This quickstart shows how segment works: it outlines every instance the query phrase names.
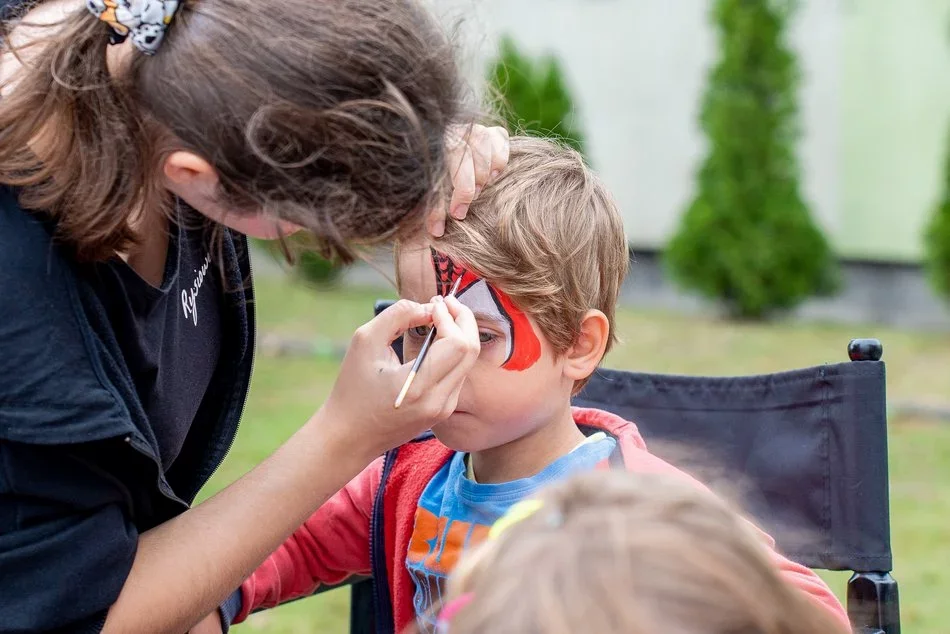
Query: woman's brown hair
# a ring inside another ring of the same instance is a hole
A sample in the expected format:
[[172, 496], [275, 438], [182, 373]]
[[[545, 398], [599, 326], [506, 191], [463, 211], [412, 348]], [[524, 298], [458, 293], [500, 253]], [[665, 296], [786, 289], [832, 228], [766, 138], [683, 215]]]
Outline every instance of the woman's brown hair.
[[449, 583], [446, 605], [461, 596], [472, 597], [450, 620], [449, 634], [574, 634], [585, 631], [606, 634], [845, 634], [845, 630], [802, 592], [782, 579], [752, 527], [726, 504], [704, 489], [666, 477], [644, 476], [615, 471], [586, 473], [544, 492], [541, 508], [462, 559]]
[[130, 223], [144, 210], [169, 209], [169, 197], [159, 178], [163, 158], [176, 148], [192, 151], [209, 161], [220, 175], [219, 201], [239, 214], [260, 210], [305, 227], [331, 247], [386, 239], [405, 226], [418, 227], [447, 175], [443, 134], [459, 113], [460, 84], [451, 45], [428, 13], [414, 0], [185, 0], [169, 27], [159, 52], [153, 58], [134, 51], [111, 73], [106, 61], [110, 29], [80, 5], [57, 27], [44, 30], [44, 37], [20, 48], [9, 44], [25, 66], [5, 82], [16, 82], [0, 101], [0, 183], [21, 188], [20, 203], [54, 218], [60, 240], [71, 246], [79, 260], [103, 260], [136, 242]]

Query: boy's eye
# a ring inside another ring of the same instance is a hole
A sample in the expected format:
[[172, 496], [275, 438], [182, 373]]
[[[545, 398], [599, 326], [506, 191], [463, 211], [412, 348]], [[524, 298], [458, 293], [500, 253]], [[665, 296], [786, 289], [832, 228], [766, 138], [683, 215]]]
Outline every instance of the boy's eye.
[[[409, 332], [412, 336], [418, 338], [423, 338], [427, 337], [432, 327], [427, 325], [411, 328]], [[499, 335], [486, 331], [479, 331], [479, 339], [481, 344], [487, 344], [491, 343], [497, 339]]]
[[480, 343], [485, 344], [490, 343], [498, 337], [493, 333], [484, 331], [480, 331], [479, 334]]
[[413, 335], [417, 337], [423, 338], [427, 337], [432, 326], [425, 325], [421, 326], [415, 327], [409, 330]]

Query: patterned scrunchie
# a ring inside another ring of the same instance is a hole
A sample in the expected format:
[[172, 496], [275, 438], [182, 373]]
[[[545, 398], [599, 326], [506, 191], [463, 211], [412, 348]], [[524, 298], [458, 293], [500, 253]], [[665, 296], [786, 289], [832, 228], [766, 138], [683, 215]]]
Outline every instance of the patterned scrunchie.
[[158, 49], [162, 41], [165, 30], [175, 14], [180, 4], [180, 0], [86, 0], [87, 9], [102, 21], [107, 23], [112, 28], [112, 44], [120, 43], [130, 36], [134, 45], [146, 55], [153, 55]]

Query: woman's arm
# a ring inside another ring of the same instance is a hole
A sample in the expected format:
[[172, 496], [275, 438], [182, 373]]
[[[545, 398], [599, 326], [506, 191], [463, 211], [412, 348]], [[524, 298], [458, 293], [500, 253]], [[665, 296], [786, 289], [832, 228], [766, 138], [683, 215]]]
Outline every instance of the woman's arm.
[[[341, 374], [324, 406], [291, 439], [254, 470], [208, 501], [141, 535], [130, 574], [106, 620], [104, 632], [185, 632], [210, 612], [325, 501], [384, 451], [409, 439], [454, 412], [461, 384], [478, 355], [479, 341], [473, 314], [452, 298], [425, 306], [403, 300], [357, 331], [341, 367]], [[401, 408], [395, 410], [392, 405], [409, 369], [400, 365], [388, 345], [406, 329], [433, 322], [439, 335]]]
[[335, 494], [300, 526], [243, 584], [241, 590], [240, 610], [233, 616], [233, 623], [240, 623], [254, 610], [274, 607], [287, 601], [311, 595], [318, 588], [325, 585], [336, 585], [355, 575], [371, 575], [370, 546], [370, 526], [374, 502], [381, 480], [384, 459], [380, 457]]

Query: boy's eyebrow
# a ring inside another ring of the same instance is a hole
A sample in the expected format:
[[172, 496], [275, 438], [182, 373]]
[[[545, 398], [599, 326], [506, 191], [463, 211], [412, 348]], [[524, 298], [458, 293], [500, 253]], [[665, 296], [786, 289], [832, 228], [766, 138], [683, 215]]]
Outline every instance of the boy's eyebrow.
[[[496, 313], [488, 313], [481, 311], [473, 311], [473, 314], [477, 322], [478, 321], [499, 324], [503, 324], [508, 323], [503, 315]], [[417, 303], [426, 303], [429, 299], [419, 300], [413, 297], [405, 297], [413, 301], [417, 301]]]
[[506, 321], [502, 315], [498, 314], [492, 314], [481, 312], [473, 312], [475, 317], [476, 321], [482, 321], [494, 323], [506, 323]]

